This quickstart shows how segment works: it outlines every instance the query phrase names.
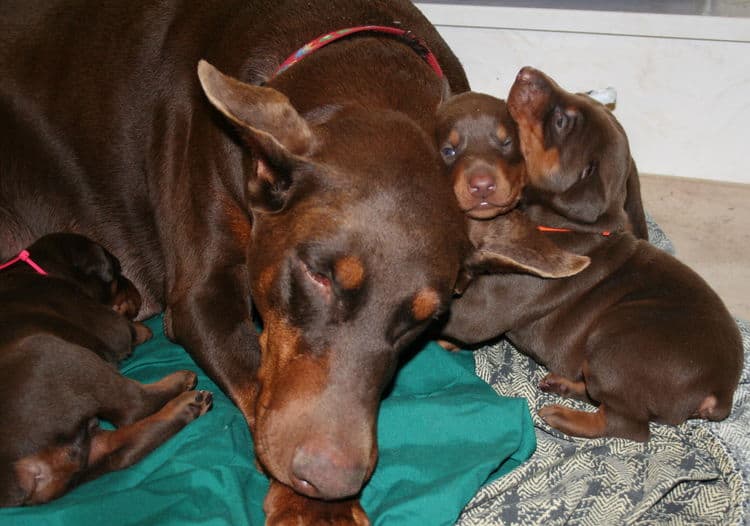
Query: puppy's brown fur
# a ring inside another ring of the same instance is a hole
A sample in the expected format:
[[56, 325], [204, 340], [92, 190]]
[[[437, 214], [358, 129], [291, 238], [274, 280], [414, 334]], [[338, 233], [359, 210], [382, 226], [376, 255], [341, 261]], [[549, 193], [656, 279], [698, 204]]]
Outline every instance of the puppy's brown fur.
[[518, 204], [526, 179], [525, 163], [521, 154], [516, 125], [508, 111], [505, 101], [480, 93], [468, 92], [451, 97], [440, 106], [437, 116], [437, 143], [444, 161], [450, 173], [453, 188], [462, 210], [470, 217], [476, 219], [488, 219], [507, 212]]
[[[0, 272], [0, 399], [0, 507], [43, 503], [63, 494], [79, 483], [128, 466], [140, 459], [210, 407], [211, 393], [192, 391], [196, 378], [191, 371], [179, 371], [154, 384], [144, 385], [119, 375], [113, 365], [129, 355], [133, 346], [150, 338], [152, 332], [144, 325], [130, 321], [140, 309], [141, 298], [132, 283], [121, 274], [118, 260], [99, 245], [81, 236], [70, 234], [49, 234], [31, 245], [28, 250], [33, 261], [49, 274], [41, 275], [21, 260]], [[113, 431], [105, 431], [98, 427], [98, 418], [108, 419], [119, 427]]]
[[[599, 406], [595, 412], [575, 411], [555, 404], [539, 412], [550, 425], [568, 434], [586, 437], [615, 436], [644, 441], [649, 437], [649, 421], [678, 424], [689, 418], [724, 419], [729, 413], [744, 361], [738, 327], [715, 292], [692, 269], [645, 241], [646, 229], [635, 168], [624, 131], [607, 108], [584, 96], [568, 93], [541, 72], [525, 67], [518, 75], [507, 102], [518, 128], [530, 182], [521, 204], [531, 230], [541, 225], [559, 229], [550, 233], [528, 232], [528, 236], [543, 236], [563, 249], [591, 257], [591, 265], [579, 274], [564, 280], [550, 281], [531, 276], [480, 276], [453, 305], [445, 334], [461, 342], [471, 343], [490, 339], [504, 333], [517, 347], [551, 369], [540, 385], [544, 390], [589, 401]], [[499, 217], [486, 226], [488, 232], [505, 226]]]

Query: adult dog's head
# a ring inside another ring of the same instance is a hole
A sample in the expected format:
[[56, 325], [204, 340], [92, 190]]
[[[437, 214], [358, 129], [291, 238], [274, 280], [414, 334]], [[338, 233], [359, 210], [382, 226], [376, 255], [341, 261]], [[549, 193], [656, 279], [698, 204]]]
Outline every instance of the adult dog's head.
[[233, 123], [254, 156], [253, 174], [247, 179], [246, 198], [254, 222], [247, 254], [254, 305], [262, 318], [261, 361], [253, 427], [258, 459], [273, 477], [309, 496], [332, 499], [356, 494], [375, 467], [377, 453], [375, 434], [379, 399], [393, 375], [401, 352], [448, 306], [467, 242], [462, 217], [449, 186], [440, 183], [440, 159], [430, 136], [401, 113], [342, 106], [311, 119], [300, 115], [283, 94], [274, 89], [241, 83], [204, 62], [198, 68], [202, 85], [211, 103]]
[[376, 432], [378, 405], [405, 348], [448, 308], [462, 265], [472, 272], [491, 272], [514, 265], [512, 258], [497, 257], [488, 250], [474, 251], [450, 185], [444, 183], [440, 156], [428, 132], [400, 112], [343, 105], [301, 116], [283, 93], [268, 87], [248, 85], [225, 75], [204, 61], [199, 64], [199, 78], [209, 101], [235, 125], [242, 139], [253, 152], [253, 163], [246, 184], [246, 200], [253, 222], [247, 254], [253, 303], [262, 318], [261, 363], [253, 412], [249, 415], [259, 461], [274, 478], [309, 496], [334, 500], [356, 494], [373, 471], [377, 459]]

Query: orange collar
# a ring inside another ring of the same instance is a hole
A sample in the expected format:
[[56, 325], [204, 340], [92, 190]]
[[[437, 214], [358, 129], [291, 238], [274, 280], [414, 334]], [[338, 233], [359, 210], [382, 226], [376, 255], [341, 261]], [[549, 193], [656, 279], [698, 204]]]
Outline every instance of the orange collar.
[[[539, 225], [536, 227], [538, 231], [543, 232], [570, 233], [575, 232], [574, 230], [567, 228], [548, 227], [548, 226]], [[612, 233], [609, 231], [603, 231], [598, 233], [605, 237], [609, 237]]]

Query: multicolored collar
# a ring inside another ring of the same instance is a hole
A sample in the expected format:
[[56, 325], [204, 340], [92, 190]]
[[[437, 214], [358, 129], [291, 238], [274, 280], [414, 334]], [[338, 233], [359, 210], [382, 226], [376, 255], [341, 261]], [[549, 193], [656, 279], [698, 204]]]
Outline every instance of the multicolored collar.
[[22, 250], [16, 257], [3, 264], [0, 264], [0, 271], [20, 261], [22, 261], [26, 263], [34, 269], [38, 274], [43, 275], [47, 275], [47, 272], [44, 270], [30, 258], [29, 252], [26, 250]]
[[439, 78], [443, 78], [444, 74], [440, 66], [436, 57], [422, 40], [409, 31], [394, 27], [373, 25], [367, 25], [343, 29], [322, 35], [311, 41], [291, 55], [281, 64], [274, 74], [276, 76], [282, 73], [305, 57], [314, 51], [323, 47], [330, 43], [355, 33], [368, 32], [384, 33], [403, 37], [428, 64], [435, 72]]

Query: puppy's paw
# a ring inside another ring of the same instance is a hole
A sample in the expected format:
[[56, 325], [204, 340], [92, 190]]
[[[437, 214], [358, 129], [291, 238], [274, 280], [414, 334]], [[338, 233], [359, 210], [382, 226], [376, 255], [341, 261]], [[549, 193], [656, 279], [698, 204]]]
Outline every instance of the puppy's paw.
[[539, 410], [538, 414], [548, 425], [568, 435], [587, 438], [595, 438], [604, 436], [608, 436], [607, 425], [607, 417], [605, 409], [601, 406], [595, 412], [581, 411], [558, 405], [546, 406]]
[[444, 340], [437, 340], [436, 343], [446, 350], [452, 352], [456, 352], [460, 350], [460, 348], [456, 345], [451, 342]]
[[211, 409], [213, 400], [212, 392], [201, 390], [199, 391], [188, 391], [181, 394], [164, 406], [164, 410], [172, 414], [176, 418], [182, 420], [187, 423], [192, 421], [203, 415]]
[[197, 375], [191, 371], [186, 370], [182, 370], [170, 374], [157, 382], [146, 386], [150, 391], [155, 392], [167, 397], [165, 401], [175, 397], [181, 393], [192, 390], [197, 385]]
[[138, 322], [133, 322], [131, 325], [131, 331], [133, 335], [133, 345], [139, 345], [151, 339], [153, 335], [152, 331], [148, 327], [142, 323]]
[[564, 397], [573, 398], [591, 403], [587, 393], [584, 381], [574, 381], [553, 373], [549, 373], [538, 384], [539, 389], [544, 392], [557, 394]]

